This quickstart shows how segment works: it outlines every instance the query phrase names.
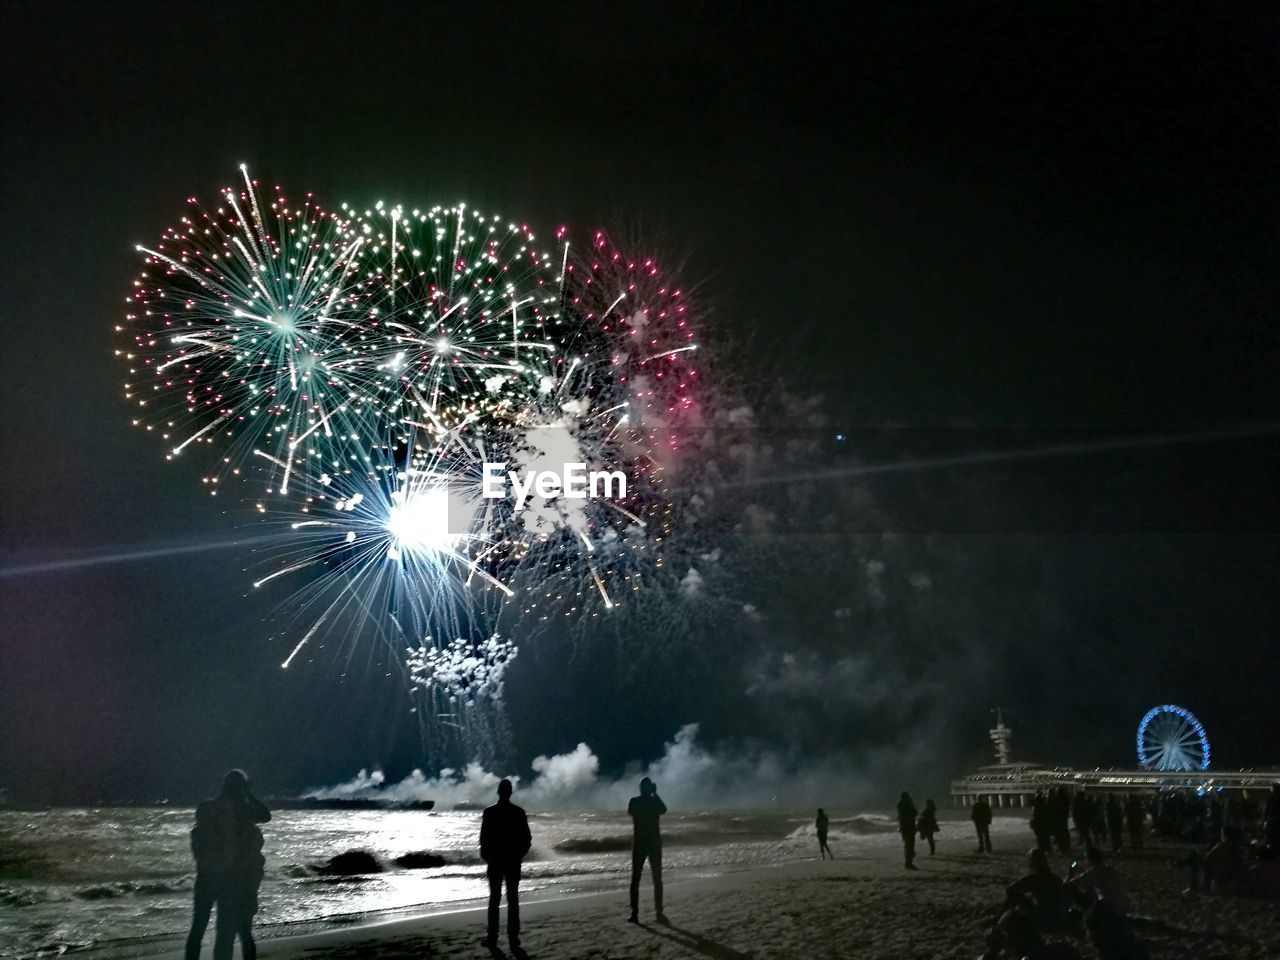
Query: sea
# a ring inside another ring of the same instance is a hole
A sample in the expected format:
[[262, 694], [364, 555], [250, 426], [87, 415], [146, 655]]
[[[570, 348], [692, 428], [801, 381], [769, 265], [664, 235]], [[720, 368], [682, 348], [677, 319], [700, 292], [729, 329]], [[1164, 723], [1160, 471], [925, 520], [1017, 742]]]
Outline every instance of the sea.
[[[87, 951], [95, 958], [152, 953], [174, 946], [189, 922], [194, 874], [188, 839], [194, 812], [190, 807], [55, 808], [41, 811], [0, 810], [0, 956], [25, 958]], [[263, 938], [470, 904], [488, 895], [477, 845], [479, 811], [353, 811], [283, 810], [263, 827], [267, 863], [256, 921]], [[816, 854], [812, 812], [705, 811], [664, 817], [664, 873], [668, 882]], [[629, 874], [630, 820], [625, 814], [580, 812], [530, 812], [534, 845], [524, 867], [522, 895], [533, 899], [624, 888]], [[896, 841], [896, 821], [889, 813], [832, 813], [829, 842], [837, 852], [855, 844]], [[335, 856], [358, 851], [372, 855], [365, 873], [352, 876], [325, 875], [322, 870]]]

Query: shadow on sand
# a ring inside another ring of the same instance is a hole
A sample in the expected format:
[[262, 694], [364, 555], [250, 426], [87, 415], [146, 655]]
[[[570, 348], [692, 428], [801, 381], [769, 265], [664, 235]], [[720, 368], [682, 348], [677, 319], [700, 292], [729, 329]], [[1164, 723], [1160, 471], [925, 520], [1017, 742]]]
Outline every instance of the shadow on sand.
[[993, 861], [997, 859], [991, 854], [979, 854], [975, 852], [970, 854], [956, 855], [941, 854], [937, 855], [927, 855], [918, 859], [921, 863], [938, 862], [972, 864], [979, 864]]
[[686, 930], [670, 924], [659, 926], [641, 923], [639, 927], [654, 935], [667, 939], [684, 948], [718, 960], [752, 960], [752, 954], [740, 952], [693, 931]]

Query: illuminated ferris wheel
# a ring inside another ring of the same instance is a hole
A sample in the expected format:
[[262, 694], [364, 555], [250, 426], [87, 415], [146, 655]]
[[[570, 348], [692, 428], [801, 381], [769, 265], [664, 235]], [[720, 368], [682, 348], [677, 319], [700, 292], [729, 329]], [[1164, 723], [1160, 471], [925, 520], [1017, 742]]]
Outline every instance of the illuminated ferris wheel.
[[1204, 728], [1191, 712], [1177, 705], [1167, 704], [1153, 707], [1143, 717], [1137, 730], [1137, 753], [1139, 765], [1145, 769], [1161, 771], [1191, 771], [1207, 769], [1210, 762], [1210, 746]]

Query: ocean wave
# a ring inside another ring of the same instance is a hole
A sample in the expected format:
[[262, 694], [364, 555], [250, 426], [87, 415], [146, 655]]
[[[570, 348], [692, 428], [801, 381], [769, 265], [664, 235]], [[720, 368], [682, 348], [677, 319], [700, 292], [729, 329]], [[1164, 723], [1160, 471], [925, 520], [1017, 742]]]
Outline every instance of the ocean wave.
[[[77, 940], [72, 940], [56, 938], [45, 941], [37, 941], [32, 944], [30, 951], [27, 955], [33, 957], [60, 956], [77, 951], [87, 950], [97, 945], [99, 941], [95, 938], [90, 937]], [[23, 954], [15, 954], [15, 956], [23, 956]]]
[[15, 879], [38, 879], [53, 872], [55, 867], [48, 856], [31, 850], [0, 845], [0, 877]]
[[45, 890], [0, 886], [0, 906], [9, 907], [29, 907], [49, 902], [55, 898]]
[[863, 834], [891, 832], [897, 831], [898, 825], [896, 818], [885, 815], [864, 813], [851, 817], [834, 819], [829, 822], [842, 831]]
[[613, 836], [580, 838], [569, 838], [553, 844], [553, 850], [564, 853], [603, 853], [627, 851], [631, 849], [632, 843], [632, 837], [617, 835]]
[[[734, 829], [694, 828], [683, 826], [662, 830], [662, 845], [667, 848], [681, 848], [722, 845], [728, 842], [757, 841], [772, 842], [779, 838], [778, 830], [764, 831], [755, 824]], [[627, 852], [631, 850], [633, 841], [630, 833], [600, 836], [582, 837], [569, 837], [551, 844], [551, 849], [561, 854], [601, 854]]]
[[[829, 835], [833, 838], [855, 838], [897, 832], [898, 826], [896, 818], [879, 814], [859, 814], [851, 817], [833, 818], [829, 821]], [[801, 826], [788, 833], [787, 840], [812, 840], [816, 835], [816, 827], [812, 822]]]
[[166, 881], [144, 880], [120, 881], [83, 887], [74, 891], [74, 897], [84, 900], [100, 900], [131, 896], [154, 896], [165, 895], [191, 888], [193, 881], [191, 875]]

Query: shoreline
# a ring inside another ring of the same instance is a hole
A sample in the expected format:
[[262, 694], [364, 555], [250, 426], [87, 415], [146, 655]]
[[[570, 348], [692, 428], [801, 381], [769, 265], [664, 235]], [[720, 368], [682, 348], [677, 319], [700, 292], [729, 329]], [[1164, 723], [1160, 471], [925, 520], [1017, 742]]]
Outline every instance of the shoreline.
[[[579, 876], [561, 885], [530, 890], [521, 898], [523, 948], [531, 958], [565, 960], [667, 960], [703, 956], [726, 960], [789, 960], [793, 958], [865, 958], [869, 960], [970, 960], [984, 950], [983, 934], [997, 915], [1008, 883], [1025, 873], [1026, 853], [1034, 842], [1024, 817], [998, 818], [994, 854], [977, 855], [968, 823], [945, 819], [936, 857], [917, 843], [917, 871], [905, 871], [897, 834], [871, 834], [836, 848], [837, 859], [821, 861], [809, 854], [774, 861], [667, 867], [664, 877], [669, 927], [654, 924], [651, 879], [647, 871], [641, 885], [640, 924], [628, 924], [627, 864], [605, 876]], [[1272, 902], [1185, 892], [1187, 876], [1177, 865], [1194, 846], [1150, 839], [1145, 850], [1110, 858], [1133, 900], [1134, 927], [1155, 960], [1194, 957], [1212, 960], [1259, 960], [1280, 956], [1280, 912]], [[271, 960], [397, 960], [476, 957], [484, 955], [487, 889], [477, 876], [474, 897], [381, 912], [356, 913], [263, 926], [256, 931], [260, 955]], [[182, 935], [169, 934], [154, 939], [109, 941], [72, 953], [92, 960], [182, 957]], [[1051, 854], [1052, 870], [1065, 877], [1070, 858]], [[212, 955], [213, 930], [206, 934], [202, 956]], [[1084, 959], [1094, 956], [1088, 946], [1076, 941]], [[501, 943], [505, 947], [505, 905]]]
[[[410, 916], [387, 918], [315, 931], [293, 933], [262, 939], [258, 944], [260, 954], [292, 956], [294, 950], [342, 945], [347, 941], [368, 941], [417, 935], [427, 932], [466, 932], [478, 941], [485, 933], [488, 894], [480, 898], [439, 910], [416, 912]], [[608, 908], [622, 918], [628, 911], [628, 892], [625, 883], [620, 887], [589, 892], [569, 892], [546, 896], [531, 895], [528, 899], [521, 897], [520, 904], [522, 924], [527, 927], [541, 917], [578, 913], [591, 908]], [[727, 887], [735, 874], [753, 874], [785, 866], [781, 863], [728, 869], [709, 875], [699, 875], [664, 882], [664, 891], [696, 892], [703, 887]], [[651, 882], [647, 887], [642, 886], [642, 905], [652, 892]], [[505, 900], [501, 919], [505, 928]]]
[[[473, 925], [483, 934], [488, 894], [477, 892], [477, 896], [433, 905], [428, 903], [379, 911], [370, 911], [267, 924], [254, 929], [259, 954], [270, 948], [273, 953], [283, 945], [305, 949], [311, 940], [322, 946], [330, 939], [342, 940], [374, 932], [396, 935], [402, 927], [412, 934], [415, 926], [433, 923], [443, 930]], [[624, 913], [627, 908], [627, 879], [622, 875], [594, 890], [560, 890], [550, 887], [521, 894], [521, 918], [549, 912], [552, 907], [585, 901], [618, 903]], [[126, 957], [181, 957], [185, 934], [159, 934], [154, 937], [112, 939], [64, 954], [96, 960], [113, 960]], [[748, 866], [733, 865], [687, 868], [692, 875], [664, 880], [664, 889], [684, 889], [717, 883], [729, 877], [783, 867], [796, 861], [779, 861]], [[211, 922], [204, 941], [204, 955], [212, 950], [214, 926]]]

